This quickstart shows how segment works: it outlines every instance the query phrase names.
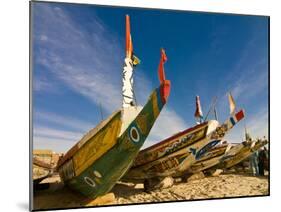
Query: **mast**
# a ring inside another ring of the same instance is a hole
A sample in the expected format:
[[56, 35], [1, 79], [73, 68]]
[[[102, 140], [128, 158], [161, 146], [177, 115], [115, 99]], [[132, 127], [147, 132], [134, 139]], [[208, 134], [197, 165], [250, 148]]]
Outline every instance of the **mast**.
[[218, 118], [218, 116], [217, 111], [215, 105], [214, 108], [214, 112], [215, 118], [218, 122], [219, 121]]
[[133, 85], [134, 81], [133, 80], [133, 76], [134, 66], [135, 66], [139, 63], [139, 59], [135, 56], [133, 54], [133, 47], [131, 35], [130, 30], [130, 20], [129, 15], [126, 15], [126, 56], [124, 62], [123, 72], [122, 85], [122, 92], [123, 100], [122, 107], [125, 108], [135, 106], [135, 97], [133, 89]]
[[208, 117], [210, 112], [211, 112], [212, 108], [214, 108], [216, 104], [217, 100], [217, 99], [216, 95], [215, 97], [213, 97], [211, 104], [211, 105], [204, 120], [204, 123], [206, 121]]

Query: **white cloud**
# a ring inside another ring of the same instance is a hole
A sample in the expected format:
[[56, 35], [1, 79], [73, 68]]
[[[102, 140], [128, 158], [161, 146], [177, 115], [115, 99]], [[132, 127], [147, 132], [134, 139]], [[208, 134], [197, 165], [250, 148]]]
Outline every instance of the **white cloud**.
[[95, 126], [97, 124], [93, 122], [88, 122], [77, 119], [70, 117], [63, 116], [55, 113], [39, 111], [35, 111], [34, 114], [34, 119], [36, 119], [36, 121], [50, 122], [52, 124], [57, 124], [64, 128], [70, 128], [74, 130], [74, 131], [85, 132], [89, 130]]
[[268, 74], [267, 70], [262, 71], [258, 70], [254, 73], [253, 73], [249, 76], [245, 77], [241, 77], [240, 80], [237, 81], [234, 86], [231, 90], [233, 95], [237, 97], [235, 98], [245, 99], [243, 100], [248, 99], [259, 94], [259, 93], [265, 89], [267, 89], [268, 83]]
[[69, 149], [72, 147], [75, 142], [73, 142], [73, 139], [69, 139], [53, 138], [42, 136], [34, 136], [33, 139], [33, 149], [49, 149], [55, 152], [64, 153]]
[[33, 148], [36, 149], [50, 149], [56, 152], [65, 152], [69, 149], [77, 142], [82, 138], [83, 134], [80, 132], [75, 132], [67, 130], [61, 130], [48, 127], [40, 126], [36, 126], [33, 130]]
[[33, 82], [33, 91], [38, 92], [47, 92], [51, 93], [49, 92], [55, 93], [53, 92], [57, 93], [58, 92], [57, 87], [54, 82], [52, 82], [46, 79], [41, 77], [42, 78], [36, 77]]
[[[35, 23], [41, 23], [36, 25], [34, 30], [35, 44], [39, 50], [35, 52], [35, 62], [48, 68], [52, 75], [61, 81], [75, 92], [79, 93], [88, 98], [97, 104], [102, 104], [103, 108], [111, 112], [116, 109], [121, 105], [121, 73], [122, 69], [121, 52], [118, 43], [111, 33], [104, 28], [97, 18], [90, 20], [90, 32], [86, 31], [77, 24], [66, 12], [61, 9], [55, 8], [51, 6], [43, 5], [45, 6], [36, 8], [35, 13]], [[42, 35], [44, 38], [42, 43]]]
[[33, 130], [33, 132], [34, 136], [38, 136], [57, 139], [63, 139], [61, 140], [67, 139], [65, 140], [70, 140], [74, 141], [77, 140], [82, 137], [83, 134], [79, 132], [76, 132], [64, 130], [59, 130], [46, 127], [35, 127]]
[[[81, 139], [83, 135], [96, 125], [96, 123], [92, 123], [84, 121], [70, 117], [59, 115], [55, 113], [48, 112], [42, 111], [35, 111], [33, 116], [34, 120], [33, 139], [34, 148], [38, 148], [51, 149], [54, 151], [65, 152], [72, 146]], [[49, 123], [44, 125], [43, 123]]]

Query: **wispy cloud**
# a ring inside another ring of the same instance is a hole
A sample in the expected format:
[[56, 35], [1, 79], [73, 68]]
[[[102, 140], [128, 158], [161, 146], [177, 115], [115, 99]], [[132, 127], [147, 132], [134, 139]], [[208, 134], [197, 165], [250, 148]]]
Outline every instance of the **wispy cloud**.
[[[97, 105], [102, 103], [102, 107], [109, 113], [119, 108], [121, 104], [121, 78], [123, 51], [123, 46], [119, 40], [115, 38], [114, 33], [106, 28], [106, 27], [98, 17], [90, 18], [87, 29], [81, 28], [69, 14], [64, 10], [58, 7], [43, 5], [45, 6], [38, 6], [35, 11], [35, 19], [36, 21], [34, 29], [35, 39], [35, 44], [38, 49], [35, 56], [35, 63], [45, 66], [52, 76], [59, 80], [74, 91], [89, 99]], [[185, 128], [187, 123], [173, 110], [165, 108], [160, 115], [151, 132], [147, 144], [159, 141]], [[76, 120], [45, 112], [42, 112], [34, 114], [39, 118], [76, 130], [89, 129], [90, 124], [83, 121]], [[140, 70], [137, 70], [135, 77], [136, 94], [138, 98], [138, 103], [145, 103], [154, 86]], [[40, 128], [40, 134], [35, 134], [35, 142], [38, 143], [48, 142], [52, 143], [53, 139], [62, 139], [64, 134], [70, 142], [76, 137], [78, 141], [78, 134], [73, 134], [65, 132], [58, 132], [54, 128], [48, 129]], [[42, 130], [47, 130], [44, 136]]]
[[[115, 110], [121, 103], [121, 82], [121, 77], [122, 61], [115, 58], [122, 58], [120, 49], [115, 39], [110, 32], [105, 29], [99, 19], [95, 18], [90, 20], [91, 24], [88, 31], [80, 27], [71, 17], [67, 12], [58, 7], [38, 5], [35, 11], [35, 25], [34, 29], [35, 39], [35, 44], [39, 49], [35, 56], [35, 62], [44, 66], [58, 79], [74, 91], [88, 98], [97, 104], [101, 103], [104, 108], [109, 111]], [[116, 80], [119, 76], [120, 80]], [[36, 24], [37, 22], [42, 24]]]
[[243, 76], [238, 80], [236, 82], [233, 86], [231, 90], [233, 95], [244, 100], [249, 99], [255, 96], [265, 89], [267, 89], [268, 83], [268, 71], [265, 69], [261, 70], [261, 67], [260, 67], [256, 64], [250, 72], [250, 74]]
[[65, 130], [60, 130], [52, 128], [41, 126], [36, 126], [33, 130], [33, 148], [35, 149], [37, 148], [42, 149], [40, 148], [47, 149], [51, 149], [56, 152], [64, 152], [66, 151], [78, 141], [80, 140], [83, 135], [82, 133]]
[[74, 144], [73, 139], [65, 139], [49, 137], [41, 136], [34, 136], [33, 139], [33, 149], [51, 149], [52, 151], [65, 153], [66, 151], [66, 150], [70, 149], [73, 145]]
[[34, 148], [44, 148], [51, 149], [54, 151], [61, 151], [65, 152], [78, 141], [79, 141], [86, 132], [95, 126], [95, 124], [70, 117], [60, 115], [55, 113], [39, 111], [35, 111], [34, 115], [35, 121], [33, 132], [33, 138]]
[[82, 135], [82, 133], [72, 132], [74, 131], [58, 130], [46, 127], [35, 127], [33, 131], [34, 136], [38, 136], [52, 138], [56, 138], [64, 140], [75, 140], [73, 141], [80, 139]]
[[88, 122], [77, 119], [70, 117], [64, 116], [54, 113], [43, 111], [35, 111], [34, 116], [37, 122], [47, 122], [51, 124], [56, 124], [63, 128], [66, 128], [74, 130], [72, 131], [84, 132], [94, 127], [96, 123], [94, 122]]
[[[258, 54], [253, 57], [252, 53], [256, 53], [259, 40], [257, 36], [253, 35], [252, 39], [249, 40], [241, 51], [239, 59], [235, 63], [232, 69], [228, 73], [224, 79], [223, 88], [220, 90], [221, 94], [218, 103], [218, 109], [225, 117], [229, 116], [229, 107], [227, 97], [228, 92], [231, 92], [236, 102], [237, 109], [241, 108], [245, 109], [246, 115], [245, 119], [234, 127], [226, 137], [227, 140], [231, 142], [240, 142], [245, 138], [244, 131], [245, 126], [253, 137], [259, 137], [268, 136], [268, 110], [266, 106], [267, 100], [266, 94], [268, 90], [268, 61], [264, 54], [258, 55]], [[259, 102], [256, 107], [253, 102]]]
[[35, 78], [33, 82], [33, 91], [38, 92], [46, 92], [53, 93], [57, 93], [60, 91], [57, 89], [57, 85], [54, 82], [42, 77], [35, 77]]

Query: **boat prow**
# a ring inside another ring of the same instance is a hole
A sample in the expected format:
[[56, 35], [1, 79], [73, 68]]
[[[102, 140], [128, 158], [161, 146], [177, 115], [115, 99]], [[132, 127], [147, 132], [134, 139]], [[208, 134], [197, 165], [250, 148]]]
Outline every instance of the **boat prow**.
[[129, 16], [126, 16], [126, 56], [123, 71], [123, 86], [122, 90], [123, 100], [123, 105], [122, 109], [114, 113], [108, 118], [102, 122], [88, 133], [75, 145], [65, 154], [58, 164], [57, 168], [62, 179], [68, 186], [88, 197], [95, 198], [104, 194], [111, 190], [116, 183], [125, 173], [131, 165], [147, 137], [153, 125], [162, 109], [166, 103], [170, 92], [170, 82], [165, 79], [164, 63], [167, 59], [164, 50], [161, 50], [161, 56], [159, 70], [160, 86], [153, 91], [143, 108], [136, 106], [134, 101], [133, 82], [132, 76], [134, 67], [136, 63], [133, 53], [132, 41], [130, 35]]

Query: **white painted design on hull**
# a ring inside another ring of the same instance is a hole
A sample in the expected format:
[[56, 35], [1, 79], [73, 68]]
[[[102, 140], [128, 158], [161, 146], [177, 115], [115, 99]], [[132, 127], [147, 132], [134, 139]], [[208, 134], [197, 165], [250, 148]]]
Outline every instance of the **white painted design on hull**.
[[134, 125], [130, 130], [130, 136], [133, 141], [137, 143], [138, 141], [139, 143], [140, 137], [139, 133], [136, 127]]
[[87, 177], [84, 177], [84, 181], [90, 186], [94, 188], [96, 185], [97, 184], [93, 181], [95, 180], [93, 180], [89, 177], [85, 176]]
[[123, 108], [130, 107], [134, 105], [134, 101], [133, 82], [133, 67], [132, 60], [129, 58], [125, 58], [125, 64], [123, 69], [123, 73], [122, 84], [123, 82], [122, 88], [123, 104]]
[[94, 175], [99, 178], [103, 177], [102, 176], [98, 171], [94, 170]]

